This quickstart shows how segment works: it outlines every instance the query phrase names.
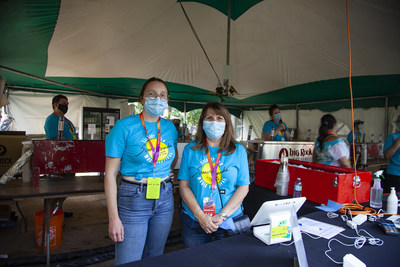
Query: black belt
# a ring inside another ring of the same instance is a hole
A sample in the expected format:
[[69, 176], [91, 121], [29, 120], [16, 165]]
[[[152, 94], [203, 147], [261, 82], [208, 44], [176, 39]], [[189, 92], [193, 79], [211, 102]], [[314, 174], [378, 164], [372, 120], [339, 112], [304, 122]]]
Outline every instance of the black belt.
[[[122, 177], [121, 181], [127, 183], [131, 184], [140, 185], [147, 186], [147, 183], [143, 183], [134, 181], [127, 180], [123, 178]], [[166, 179], [161, 181], [162, 184], [163, 182], [166, 183], [171, 182], [172, 184], [172, 181], [170, 177]]]

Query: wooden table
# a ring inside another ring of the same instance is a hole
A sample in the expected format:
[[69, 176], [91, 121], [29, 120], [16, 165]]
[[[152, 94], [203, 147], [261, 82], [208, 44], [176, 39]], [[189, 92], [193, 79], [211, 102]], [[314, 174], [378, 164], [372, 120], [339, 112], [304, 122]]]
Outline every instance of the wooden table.
[[[40, 186], [35, 188], [34, 188], [31, 183], [25, 183], [21, 180], [12, 180], [0, 188], [0, 200], [11, 200], [15, 201], [18, 210], [24, 223], [26, 233], [27, 222], [19, 206], [19, 202], [28, 199], [44, 199], [43, 212], [43, 232], [42, 236], [44, 236], [46, 228], [47, 254], [47, 266], [50, 266], [50, 246], [49, 242], [50, 226], [50, 199], [73, 196], [77, 196], [98, 194], [104, 192], [104, 176], [79, 176], [73, 177], [68, 177], [46, 178], [40, 180]], [[42, 238], [42, 251], [44, 247], [44, 238]]]

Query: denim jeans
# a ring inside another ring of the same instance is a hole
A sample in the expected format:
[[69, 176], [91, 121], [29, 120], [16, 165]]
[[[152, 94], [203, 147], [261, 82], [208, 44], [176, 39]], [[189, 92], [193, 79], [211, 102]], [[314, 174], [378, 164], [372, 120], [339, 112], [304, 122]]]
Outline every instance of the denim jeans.
[[[184, 247], [189, 248], [208, 243], [214, 240], [220, 240], [225, 238], [229, 236], [226, 230], [219, 228], [215, 233], [208, 234], [202, 229], [198, 221], [193, 220], [185, 211], [181, 210], [180, 212], [181, 216], [182, 227], [182, 231], [184, 242]], [[238, 218], [244, 215], [242, 213], [234, 218]]]
[[121, 264], [134, 261], [139, 260], [143, 257], [151, 257], [163, 254], [164, 249], [168, 236], [172, 222], [174, 210], [173, 189], [172, 183], [161, 182], [160, 198], [156, 200], [152, 199], [146, 199], [146, 185], [131, 184], [121, 181], [118, 191], [118, 212], [124, 228], [124, 241], [115, 243], [115, 265]]

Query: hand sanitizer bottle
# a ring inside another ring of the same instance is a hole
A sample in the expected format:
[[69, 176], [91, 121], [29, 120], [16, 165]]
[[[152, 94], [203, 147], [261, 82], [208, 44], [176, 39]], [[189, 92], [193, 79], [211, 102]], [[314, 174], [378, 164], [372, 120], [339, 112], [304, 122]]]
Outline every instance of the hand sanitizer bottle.
[[395, 187], [391, 187], [391, 191], [387, 201], [387, 213], [393, 214], [397, 214], [398, 206], [398, 199], [396, 195]]
[[383, 171], [379, 171], [375, 173], [376, 177], [374, 180], [374, 184], [370, 192], [370, 207], [375, 208], [382, 208], [382, 202], [383, 190], [381, 187], [381, 182], [380, 178], [379, 178]]

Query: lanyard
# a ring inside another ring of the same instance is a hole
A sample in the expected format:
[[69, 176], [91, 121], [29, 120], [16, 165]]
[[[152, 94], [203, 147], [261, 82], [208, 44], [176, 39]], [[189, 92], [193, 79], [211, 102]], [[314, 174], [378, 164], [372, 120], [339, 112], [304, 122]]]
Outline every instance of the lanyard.
[[221, 149], [218, 153], [216, 161], [214, 167], [213, 166], [213, 165], [210, 154], [210, 150], [208, 148], [207, 156], [211, 172], [212, 176], [212, 189], [215, 189], [216, 183], [216, 175], [218, 166], [222, 152]]
[[144, 120], [143, 113], [140, 113], [139, 116], [143, 127], [146, 133], [152, 151], [153, 157], [152, 156], [153, 164], [153, 176], [154, 178], [154, 173], [157, 160], [158, 160], [160, 147], [161, 132], [160, 129], [160, 116], [157, 122], [157, 140], [156, 149], [154, 149], [154, 147], [148, 134], [145, 124]]
[[357, 135], [357, 142], [360, 143], [361, 143], [361, 132], [358, 132]]

